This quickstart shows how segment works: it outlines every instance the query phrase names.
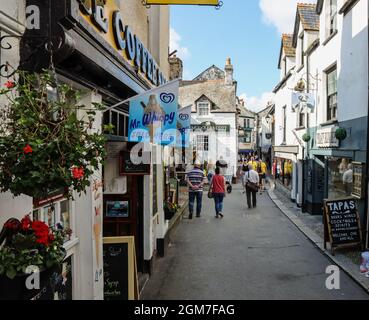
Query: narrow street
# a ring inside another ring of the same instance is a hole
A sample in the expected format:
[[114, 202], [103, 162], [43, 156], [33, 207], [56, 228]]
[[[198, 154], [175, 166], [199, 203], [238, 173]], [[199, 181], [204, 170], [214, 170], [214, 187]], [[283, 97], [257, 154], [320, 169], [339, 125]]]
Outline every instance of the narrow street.
[[258, 208], [247, 210], [245, 196], [242, 192], [240, 186], [235, 186], [232, 194], [225, 199], [224, 219], [214, 219], [213, 200], [209, 200], [204, 192], [202, 217], [191, 220], [183, 219], [171, 239], [172, 243], [168, 249], [166, 257], [158, 261], [155, 272], [144, 289], [141, 300], [176, 299], [186, 300], [191, 299], [233, 299], [237, 300], [254, 299], [369, 299], [368, 295], [352, 280], [344, 272], [340, 273], [340, 290], [328, 290], [325, 286], [326, 279], [329, 275], [325, 273], [326, 267], [332, 264], [283, 214], [270, 199], [267, 193], [258, 196]]

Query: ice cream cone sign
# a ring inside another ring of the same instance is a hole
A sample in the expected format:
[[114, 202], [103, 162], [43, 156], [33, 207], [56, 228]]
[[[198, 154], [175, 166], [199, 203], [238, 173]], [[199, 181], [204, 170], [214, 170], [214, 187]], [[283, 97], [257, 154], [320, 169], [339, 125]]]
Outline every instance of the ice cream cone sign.
[[141, 104], [144, 109], [144, 113], [145, 115], [149, 115], [153, 120], [148, 122], [150, 123], [146, 126], [149, 130], [150, 137], [150, 141], [153, 142], [154, 140], [154, 135], [157, 129], [161, 127], [161, 122], [159, 121], [154, 121], [155, 117], [159, 118], [163, 116], [165, 116], [165, 112], [158, 102], [157, 103], [156, 95], [150, 95], [149, 100], [147, 105], [145, 105], [142, 101]]

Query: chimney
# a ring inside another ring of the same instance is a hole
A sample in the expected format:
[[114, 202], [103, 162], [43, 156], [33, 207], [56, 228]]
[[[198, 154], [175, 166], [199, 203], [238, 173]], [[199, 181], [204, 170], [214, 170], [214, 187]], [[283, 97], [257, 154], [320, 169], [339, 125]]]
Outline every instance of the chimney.
[[233, 65], [231, 63], [231, 58], [228, 57], [226, 61], [225, 70], [225, 84], [228, 86], [232, 86], [234, 81], [233, 78]]
[[170, 72], [170, 77], [169, 75], [170, 80], [179, 79], [177, 78], [182, 79], [183, 73], [183, 64], [182, 60], [175, 55], [174, 56], [169, 58]]

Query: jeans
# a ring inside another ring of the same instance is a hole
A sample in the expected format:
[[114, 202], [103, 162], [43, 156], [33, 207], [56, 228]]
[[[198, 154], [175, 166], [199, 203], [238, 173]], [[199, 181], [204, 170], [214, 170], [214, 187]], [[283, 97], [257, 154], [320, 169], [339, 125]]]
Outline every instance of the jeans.
[[202, 204], [202, 199], [203, 193], [202, 191], [200, 192], [189, 192], [189, 213], [190, 217], [192, 217], [194, 206], [195, 198], [197, 203], [196, 210], [196, 216], [200, 216], [201, 212]]
[[222, 193], [214, 193], [213, 196], [215, 204], [215, 207], [216, 215], [218, 215], [223, 212], [223, 206], [224, 194]]
[[250, 188], [246, 187], [246, 194], [248, 207], [251, 208], [251, 194], [252, 196], [252, 203], [253, 207], [256, 207], [256, 191], [251, 190]]

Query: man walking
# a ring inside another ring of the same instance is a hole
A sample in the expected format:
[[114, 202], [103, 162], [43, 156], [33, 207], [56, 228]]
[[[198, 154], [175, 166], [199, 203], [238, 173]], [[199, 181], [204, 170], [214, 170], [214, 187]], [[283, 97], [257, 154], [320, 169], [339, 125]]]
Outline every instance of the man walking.
[[193, 169], [188, 173], [186, 178], [189, 189], [189, 219], [192, 219], [195, 199], [196, 199], [196, 217], [201, 217], [202, 202], [203, 190], [203, 186], [205, 182], [205, 177], [204, 173], [201, 169], [201, 163], [196, 159]]
[[247, 199], [248, 208], [251, 209], [251, 195], [252, 197], [252, 205], [255, 209], [257, 203], [256, 199], [256, 195], [258, 191], [259, 187], [259, 174], [254, 170], [252, 165], [250, 163], [248, 167], [249, 170], [245, 172], [244, 177], [244, 185], [246, 189], [246, 193]]

